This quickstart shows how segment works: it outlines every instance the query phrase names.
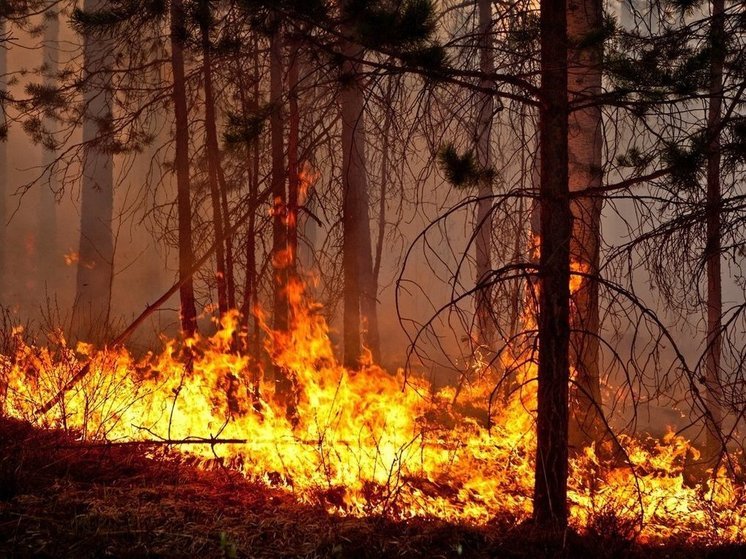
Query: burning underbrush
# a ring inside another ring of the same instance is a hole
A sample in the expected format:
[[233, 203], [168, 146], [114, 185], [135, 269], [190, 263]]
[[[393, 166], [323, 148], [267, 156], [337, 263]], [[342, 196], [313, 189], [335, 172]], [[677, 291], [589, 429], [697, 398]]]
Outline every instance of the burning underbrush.
[[[482, 527], [497, 518], [516, 526], [530, 516], [534, 466], [534, 366], [529, 358], [518, 369], [519, 390], [500, 409], [493, 409], [489, 428], [470, 414], [458, 413], [452, 387], [435, 392], [425, 381], [389, 373], [372, 364], [355, 373], [345, 369], [335, 360], [325, 320], [314, 306], [304, 303], [300, 287], [291, 292], [295, 324], [290, 334], [269, 336], [274, 366], [293, 377], [297, 401], [295, 414], [273, 399], [269, 381], [254, 385], [256, 363], [234, 348], [241, 345], [237, 314], [226, 315], [214, 336], [189, 340], [185, 346], [167, 340], [162, 352], [137, 359], [124, 349], [98, 351], [81, 343], [75, 350], [62, 345], [56, 350], [26, 345], [17, 331], [17, 353], [2, 358], [3, 413], [45, 427], [65, 430], [79, 439], [131, 445], [139, 440], [154, 455], [165, 447], [204, 468], [218, 466], [293, 497], [294, 501], [349, 518], [430, 519]], [[735, 474], [719, 473], [704, 484], [686, 483], [685, 465], [697, 452], [685, 439], [671, 434], [659, 440], [620, 436], [628, 463], [604, 464], [592, 448], [572, 461], [570, 478], [571, 524], [581, 533], [619, 534], [625, 540], [642, 542], [739, 543], [746, 539], [746, 490]], [[487, 409], [486, 387], [474, 386], [459, 394], [460, 402]], [[38, 413], [48, 402], [56, 402], [47, 413]]]

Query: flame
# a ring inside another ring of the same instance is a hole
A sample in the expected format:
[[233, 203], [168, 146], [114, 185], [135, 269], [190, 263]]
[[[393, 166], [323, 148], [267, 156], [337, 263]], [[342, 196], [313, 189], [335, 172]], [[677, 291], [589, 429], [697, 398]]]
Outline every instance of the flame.
[[79, 252], [71, 250], [67, 252], [69, 253], [64, 254], [64, 261], [67, 266], [71, 266], [77, 264], [79, 260]]
[[[275, 337], [266, 325], [267, 347], [276, 367], [292, 373], [297, 391], [297, 421], [290, 420], [282, 403], [273, 397], [271, 380], [254, 381], [255, 359], [235, 350], [235, 337], [243, 338], [237, 311], [223, 315], [215, 335], [187, 340], [192, 357], [190, 367], [179, 360], [180, 343], [165, 339], [163, 351], [137, 359], [124, 348], [98, 350], [84, 343], [71, 350], [61, 336], [58, 348], [29, 346], [19, 339], [17, 354], [0, 357], [5, 413], [44, 425], [77, 431], [82, 439], [191, 441], [212, 443], [173, 446], [206, 467], [216, 462], [244, 473], [248, 477], [292, 491], [299, 500], [323, 504], [331, 512], [348, 515], [386, 514], [399, 518], [424, 516], [483, 525], [496, 517], [520, 522], [531, 515], [535, 445], [536, 369], [529, 344], [502, 356], [504, 366], [515, 371], [518, 389], [490, 417], [488, 429], [478, 414], [458, 411], [469, 408], [484, 410], [493, 385], [477, 381], [464, 385], [455, 407], [455, 387], [435, 391], [422, 379], [389, 373], [371, 363], [359, 371], [349, 371], [337, 362], [320, 307], [306, 300], [302, 285], [294, 281], [287, 291], [293, 313], [292, 330]], [[603, 465], [592, 446], [572, 460], [569, 493], [572, 525], [579, 530], [614, 528], [643, 542], [675, 537], [689, 542], [743, 541], [746, 536], [745, 487], [719, 470], [707, 487], [686, 485], [683, 462], [697, 451], [682, 437], [670, 433], [660, 440], [620, 436], [620, 442], [630, 459], [626, 468]], [[57, 393], [88, 362], [91, 370], [44, 416], [35, 411]], [[478, 358], [473, 366], [480, 372], [486, 367]]]

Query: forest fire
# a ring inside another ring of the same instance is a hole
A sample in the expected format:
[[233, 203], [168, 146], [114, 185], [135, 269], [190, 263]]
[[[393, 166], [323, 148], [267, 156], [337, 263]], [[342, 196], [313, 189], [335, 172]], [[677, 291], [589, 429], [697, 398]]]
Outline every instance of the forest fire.
[[654, 0], [302, 0], [10, 0], [0, 3], [0, 557], [182, 557], [274, 559], [297, 558], [460, 557], [611, 558], [746, 556], [746, 76], [743, 2]]
[[[333, 353], [326, 323], [316, 306], [304, 300], [302, 285], [294, 283], [290, 295], [295, 323], [273, 365], [291, 371], [297, 382], [297, 422], [288, 420], [286, 409], [272, 398], [271, 382], [262, 381], [259, 401], [249, 380], [250, 360], [233, 349], [239, 332], [236, 312], [224, 317], [216, 334], [186, 341], [192, 358], [189, 367], [179, 356], [179, 343], [167, 340], [163, 352], [136, 361], [125, 349], [97, 351], [82, 342], [74, 351], [63, 344], [55, 351], [23, 344], [21, 328], [13, 332], [18, 344], [17, 354], [4, 357], [5, 380], [4, 412], [46, 427], [63, 427], [85, 440], [161, 442], [211, 468], [218, 464], [293, 493], [301, 501], [321, 502], [332, 513], [347, 515], [389, 515], [395, 518], [426, 517], [485, 525], [497, 516], [519, 522], [530, 517], [534, 454], [535, 366], [529, 358], [519, 372], [519, 389], [490, 417], [490, 428], [452, 408], [453, 386], [434, 392], [424, 380], [388, 373], [372, 363], [356, 373], [340, 366]], [[659, 440], [619, 436], [628, 464], [604, 464], [591, 447], [571, 461], [569, 496], [572, 526], [581, 531], [612, 529], [640, 541], [741, 542], [746, 536], [746, 506], [744, 488], [723, 470], [706, 484], [688, 484], [685, 479], [685, 463], [699, 453], [686, 439], [671, 433]], [[47, 414], [37, 415], [36, 411], [59, 391], [89, 361], [91, 370]], [[485, 410], [489, 391], [477, 383], [463, 389], [460, 400]]]

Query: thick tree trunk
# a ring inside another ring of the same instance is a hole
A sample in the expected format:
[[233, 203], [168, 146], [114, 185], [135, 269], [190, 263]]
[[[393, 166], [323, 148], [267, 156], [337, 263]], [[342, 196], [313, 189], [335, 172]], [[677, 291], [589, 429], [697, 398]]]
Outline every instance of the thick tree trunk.
[[[486, 280], [491, 270], [491, 236], [492, 224], [489, 218], [492, 205], [491, 196], [493, 192], [491, 180], [484, 178], [479, 184], [475, 226], [475, 244], [476, 278], [477, 284]], [[486, 169], [493, 165], [492, 142], [492, 131], [494, 107], [494, 95], [483, 91], [478, 94], [478, 116], [475, 134], [477, 160], [481, 168]], [[478, 27], [480, 70], [483, 75], [490, 75], [494, 73], [494, 54], [492, 48], [492, 0], [478, 0]], [[493, 349], [495, 331], [491, 306], [491, 289], [485, 287], [477, 291], [476, 300], [477, 342], [488, 350]], [[483, 79], [481, 85], [484, 89], [494, 87], [493, 80]]]
[[549, 529], [562, 528], [567, 524], [568, 427], [569, 339], [569, 272], [572, 217], [569, 203], [567, 137], [568, 122], [566, 4], [564, 0], [542, 0], [540, 9], [541, 59], [540, 153], [541, 161], [540, 198], [541, 208], [540, 301], [538, 321], [539, 354], [538, 377], [537, 442], [534, 501], [534, 517], [538, 526]]
[[182, 283], [180, 288], [181, 320], [182, 330], [185, 335], [192, 336], [197, 330], [193, 282], [190, 273], [194, 259], [192, 242], [191, 201], [188, 151], [189, 147], [188, 117], [183, 50], [186, 37], [185, 16], [182, 0], [172, 0], [170, 7], [170, 25], [171, 61], [173, 77], [173, 99], [175, 115], [175, 166], [177, 185], [178, 233], [179, 247], [179, 278]]
[[[372, 256], [367, 187], [367, 172], [365, 150], [364, 96], [359, 64], [351, 59], [360, 55], [361, 48], [350, 41], [344, 41], [343, 52], [346, 58], [342, 66], [343, 84], [340, 95], [343, 161], [342, 175], [343, 181], [343, 218], [344, 332], [344, 365], [350, 368], [360, 367], [362, 357], [361, 336], [361, 321], [367, 330], [366, 342], [376, 360], [380, 350], [379, 346], [376, 301], [376, 294], [372, 292], [373, 286]], [[344, 34], [350, 35], [350, 29], [343, 29]]]
[[200, 15], [199, 19], [202, 45], [202, 64], [205, 100], [205, 139], [207, 156], [208, 180], [211, 198], [213, 217], [213, 225], [216, 247], [215, 253], [216, 267], [216, 279], [219, 314], [224, 315], [229, 309], [225, 260], [225, 242], [221, 192], [219, 181], [220, 163], [220, 157], [216, 126], [215, 103], [212, 80], [212, 68], [211, 45], [209, 34], [210, 8], [208, 0], [200, 0]]
[[[108, 334], [109, 326], [114, 252], [112, 226], [113, 210], [113, 157], [106, 145], [112, 141], [108, 134], [112, 113], [111, 75], [108, 66], [111, 62], [110, 41], [89, 34], [85, 37], [84, 52], [84, 70], [88, 78], [84, 98], [85, 111], [83, 125], [84, 158], [82, 176], [80, 241], [74, 316], [74, 333], [77, 338], [97, 342], [105, 340]], [[105, 7], [100, 0], [85, 0], [84, 10], [92, 12]]]
[[[45, 289], [47, 281], [56, 277], [60, 267], [62, 255], [57, 242], [57, 232], [55, 192], [57, 188], [55, 175], [51, 170], [56, 155], [55, 151], [42, 146], [42, 168], [49, 170], [49, 179], [48, 184], [43, 184], [39, 192], [38, 231], [39, 239], [37, 255], [37, 268], [36, 272], [38, 284], [41, 292]], [[43, 58], [45, 83], [46, 87], [55, 87], [57, 82], [58, 62], [59, 15], [54, 6], [44, 19]], [[56, 120], [45, 115], [42, 127], [54, 136], [57, 127]], [[55, 286], [56, 282], [52, 281], [51, 288]]]
[[722, 346], [721, 226], [721, 207], [722, 201], [720, 175], [721, 158], [720, 145], [720, 133], [723, 87], [723, 70], [725, 54], [724, 0], [712, 0], [712, 20], [710, 32], [710, 40], [712, 47], [712, 55], [710, 70], [709, 104], [708, 111], [707, 194], [706, 240], [705, 255], [707, 278], [707, 344], [705, 360], [705, 370], [706, 402], [708, 415], [706, 435], [705, 462], [714, 466], [722, 450], [722, 388], [720, 376], [720, 366]]
[[[599, 285], [596, 279], [599, 273], [600, 225], [602, 200], [599, 196], [576, 197], [572, 202], [573, 224], [571, 251], [573, 270], [589, 277], [576, 276], [573, 280], [573, 308], [571, 314], [572, 335], [570, 360], [575, 372], [573, 386], [571, 390], [570, 446], [572, 450], [579, 451], [593, 442], [600, 443], [606, 432], [601, 410], [601, 400], [599, 362]], [[567, 0], [568, 64], [569, 102], [585, 103], [601, 94], [603, 42], [588, 38], [600, 36], [602, 24], [602, 4], [600, 0]], [[601, 107], [597, 105], [572, 112], [569, 117], [568, 134], [568, 157], [569, 187], [571, 192], [600, 187], [602, 183], [602, 120]]]

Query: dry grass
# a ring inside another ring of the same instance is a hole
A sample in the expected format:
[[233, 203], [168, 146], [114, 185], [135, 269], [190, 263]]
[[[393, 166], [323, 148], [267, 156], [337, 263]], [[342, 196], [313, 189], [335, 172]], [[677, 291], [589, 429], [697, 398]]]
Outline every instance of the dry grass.
[[448, 524], [432, 519], [393, 520], [379, 517], [347, 518], [328, 514], [322, 504], [301, 504], [288, 492], [251, 482], [231, 471], [219, 469], [208, 471], [190, 465], [162, 448], [156, 456], [147, 457], [140, 446], [83, 445], [61, 432], [36, 429], [25, 423], [0, 418], [0, 557], [247, 557], [268, 558], [291, 557], [486, 557], [538, 558], [543, 557], [733, 557], [746, 556], [743, 548], [696, 550], [674, 547], [652, 550], [600, 534], [584, 537], [570, 534], [559, 540], [543, 539], [530, 527], [496, 523], [480, 528]]

